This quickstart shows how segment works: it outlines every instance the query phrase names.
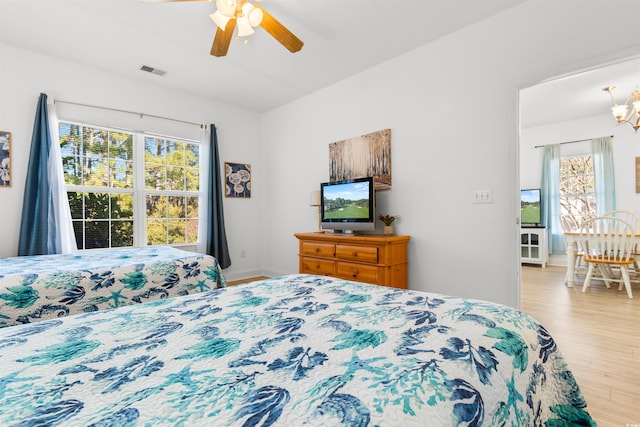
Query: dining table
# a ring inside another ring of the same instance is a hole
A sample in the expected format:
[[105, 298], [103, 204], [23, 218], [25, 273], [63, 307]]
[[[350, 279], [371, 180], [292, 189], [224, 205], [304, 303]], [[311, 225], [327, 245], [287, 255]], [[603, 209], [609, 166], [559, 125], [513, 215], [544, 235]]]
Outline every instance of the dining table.
[[[573, 287], [576, 277], [576, 256], [581, 233], [580, 231], [569, 231], [563, 233], [565, 238], [567, 262], [567, 270], [565, 278], [565, 283], [567, 287]], [[640, 244], [640, 230], [636, 230], [633, 236], [634, 244]]]

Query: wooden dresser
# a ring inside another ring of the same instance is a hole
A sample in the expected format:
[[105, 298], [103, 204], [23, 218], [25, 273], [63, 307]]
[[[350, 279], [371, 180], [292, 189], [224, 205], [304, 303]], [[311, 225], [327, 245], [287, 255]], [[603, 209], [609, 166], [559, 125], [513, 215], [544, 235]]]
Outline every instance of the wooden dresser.
[[295, 237], [299, 239], [299, 272], [336, 277], [356, 281], [385, 286], [407, 289], [407, 246], [410, 236], [361, 235], [345, 235], [326, 233], [294, 233]]

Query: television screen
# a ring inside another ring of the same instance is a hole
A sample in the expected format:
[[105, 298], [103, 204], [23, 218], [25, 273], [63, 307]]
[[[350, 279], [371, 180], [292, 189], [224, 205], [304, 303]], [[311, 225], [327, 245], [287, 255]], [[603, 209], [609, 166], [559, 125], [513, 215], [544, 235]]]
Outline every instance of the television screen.
[[541, 226], [541, 193], [540, 189], [523, 189], [521, 192], [521, 225], [526, 226]]
[[340, 230], [351, 233], [355, 230], [375, 230], [375, 221], [374, 183], [372, 177], [321, 183], [321, 210], [322, 216], [321, 221], [323, 229]]

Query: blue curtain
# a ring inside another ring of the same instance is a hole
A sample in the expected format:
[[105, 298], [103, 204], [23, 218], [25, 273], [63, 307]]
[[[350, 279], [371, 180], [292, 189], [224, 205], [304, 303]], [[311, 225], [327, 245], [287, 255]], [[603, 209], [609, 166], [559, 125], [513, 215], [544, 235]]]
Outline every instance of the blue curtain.
[[18, 255], [36, 255], [49, 254], [48, 243], [49, 232], [55, 233], [55, 230], [50, 230], [49, 223], [49, 216], [52, 209], [52, 203], [51, 190], [48, 178], [48, 163], [51, 140], [49, 132], [49, 121], [47, 109], [47, 94], [40, 93], [36, 112], [26, 179], [19, 237]]
[[597, 215], [602, 215], [607, 212], [616, 209], [614, 166], [612, 139], [609, 135], [605, 137], [592, 139], [592, 146], [595, 182], [595, 191]]
[[560, 210], [559, 198], [560, 178], [560, 148], [558, 144], [545, 145], [542, 169], [541, 184], [541, 195], [543, 203], [542, 212], [542, 224], [548, 228], [549, 237], [549, 254], [561, 253], [565, 252], [564, 236], [559, 222]]
[[54, 106], [48, 106], [47, 94], [41, 93], [37, 104], [26, 179], [20, 228], [18, 250], [18, 255], [39, 255], [59, 253], [68, 253], [77, 250], [70, 211], [66, 194], [58, 136], [58, 123]]
[[208, 181], [206, 198], [207, 202], [206, 217], [206, 253], [215, 257], [222, 269], [228, 268], [231, 264], [227, 242], [225, 227], [223, 208], [223, 200], [221, 172], [218, 150], [217, 132], [214, 124], [211, 124], [209, 135], [209, 162]]

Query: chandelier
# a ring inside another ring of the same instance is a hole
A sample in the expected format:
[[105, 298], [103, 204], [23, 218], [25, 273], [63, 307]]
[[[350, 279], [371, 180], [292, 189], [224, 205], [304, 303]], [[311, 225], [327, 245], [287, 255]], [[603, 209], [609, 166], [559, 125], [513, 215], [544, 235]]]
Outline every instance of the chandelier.
[[615, 86], [608, 86], [602, 90], [609, 93], [613, 105], [611, 109], [613, 115], [619, 124], [628, 124], [632, 126], [636, 133], [637, 133], [640, 128], [640, 90], [636, 87], [625, 101], [623, 104], [617, 104], [611, 92], [615, 89]]

